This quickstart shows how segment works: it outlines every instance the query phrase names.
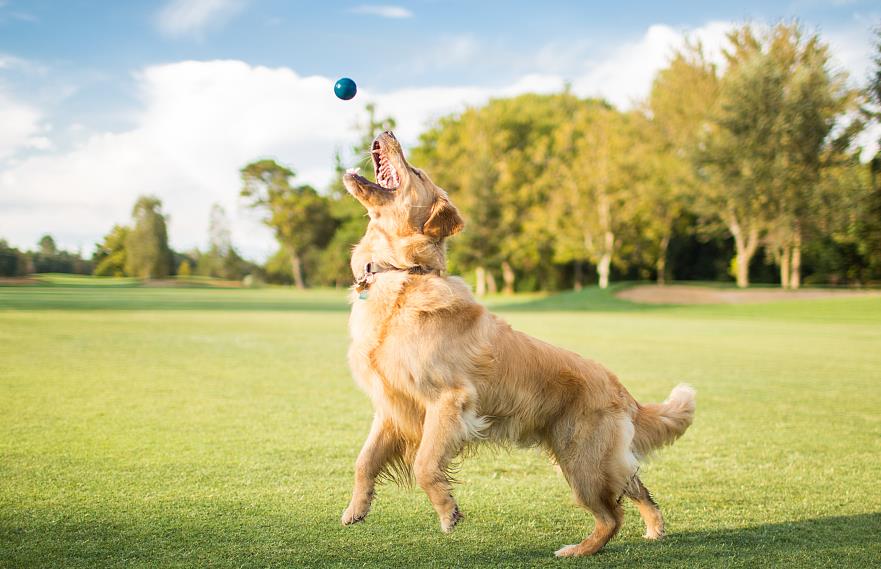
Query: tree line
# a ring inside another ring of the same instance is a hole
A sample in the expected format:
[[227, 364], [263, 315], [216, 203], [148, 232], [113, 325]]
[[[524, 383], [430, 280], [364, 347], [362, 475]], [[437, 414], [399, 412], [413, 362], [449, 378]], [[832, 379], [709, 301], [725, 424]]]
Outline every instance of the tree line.
[[[875, 179], [879, 159], [863, 165], [853, 141], [870, 123], [878, 121], [881, 102], [881, 35], [875, 48], [877, 68], [866, 89], [850, 88], [846, 74], [833, 68], [828, 46], [797, 24], [781, 23], [766, 31], [747, 24], [729, 33], [722, 67], [711, 62], [698, 42], [685, 45], [655, 77], [647, 100], [627, 113], [601, 100], [578, 98], [570, 92], [499, 99], [442, 118], [421, 135], [410, 157], [448, 191], [465, 218], [468, 229], [450, 243], [451, 270], [472, 277], [477, 292], [579, 288], [592, 279], [605, 288], [613, 278], [732, 280], [745, 287], [753, 280], [797, 289], [804, 282], [842, 284], [866, 283], [881, 280], [881, 195]], [[352, 199], [346, 198], [337, 177], [326, 194], [296, 183], [293, 170], [268, 159], [242, 168], [243, 196], [265, 213], [264, 222], [274, 230], [281, 247], [276, 263], [290, 267], [296, 286], [348, 284], [348, 251], [362, 233], [367, 220]], [[394, 125], [393, 119], [378, 119], [372, 106], [354, 157], [367, 157], [373, 135]]]
[[[797, 24], [782, 23], [764, 31], [746, 24], [729, 33], [722, 67], [709, 61], [700, 43], [688, 43], [655, 77], [647, 99], [628, 112], [600, 100], [579, 98], [570, 92], [499, 99], [441, 118], [422, 134], [409, 157], [450, 194], [465, 219], [468, 229], [450, 242], [450, 271], [470, 277], [478, 293], [579, 288], [592, 281], [605, 288], [614, 279], [698, 280], [775, 283], [797, 289], [802, 283], [861, 284], [881, 281], [881, 153], [868, 163], [861, 163], [855, 137], [881, 118], [881, 31], [876, 39], [874, 72], [863, 89], [850, 88], [846, 75], [833, 67], [827, 45]], [[395, 128], [394, 118], [378, 116], [369, 103], [354, 148], [335, 153], [335, 178], [324, 191], [297, 182], [294, 168], [265, 158], [242, 167], [240, 197], [272, 229], [280, 249], [261, 266], [244, 260], [232, 246], [226, 214], [219, 205], [212, 208], [208, 251], [174, 252], [168, 247], [166, 217], [157, 198], [141, 197], [133, 208], [131, 226], [116, 225], [79, 269], [89, 266], [96, 274], [151, 278], [194, 274], [238, 280], [245, 275], [298, 287], [350, 285], [349, 251], [366, 229], [366, 214], [342, 187], [343, 164], [355, 162], [372, 176], [371, 143], [376, 133]], [[0, 242], [0, 272], [8, 271], [8, 247]]]

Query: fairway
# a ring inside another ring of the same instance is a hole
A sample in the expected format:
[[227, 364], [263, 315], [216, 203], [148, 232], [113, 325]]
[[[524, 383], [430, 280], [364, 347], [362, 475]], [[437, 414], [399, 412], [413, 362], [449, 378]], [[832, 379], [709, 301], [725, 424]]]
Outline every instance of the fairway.
[[371, 403], [353, 384], [346, 366], [348, 308], [344, 292], [100, 286], [85, 280], [46, 286], [0, 287], [0, 567], [353, 567], [571, 567], [869, 567], [881, 564], [881, 297], [853, 298], [720, 306], [640, 306], [595, 289], [559, 295], [492, 299], [490, 305], [516, 328], [600, 361], [615, 371], [638, 401], [661, 401], [678, 382], [693, 383], [698, 392], [697, 420], [684, 437], [643, 467], [641, 476], [666, 514], [668, 538], [656, 544], [642, 540], [643, 524], [629, 503], [624, 530], [594, 558], [555, 560], [555, 549], [582, 539], [592, 527], [592, 516], [576, 507], [564, 480], [545, 456], [535, 449], [482, 450], [462, 463], [455, 492], [466, 518], [451, 535], [441, 535], [434, 511], [420, 489], [382, 485], [367, 522], [344, 529], [338, 519], [350, 496], [353, 463], [371, 422]]

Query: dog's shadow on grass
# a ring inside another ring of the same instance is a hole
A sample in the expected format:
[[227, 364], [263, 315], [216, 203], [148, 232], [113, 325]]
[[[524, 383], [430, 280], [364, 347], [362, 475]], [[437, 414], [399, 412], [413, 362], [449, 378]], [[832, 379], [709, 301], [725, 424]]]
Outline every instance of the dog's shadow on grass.
[[[678, 533], [674, 531], [662, 542], [641, 547], [645, 559], [655, 566], [703, 567], [707, 565], [756, 567], [760, 566], [781, 567], [789, 566], [810, 567], [824, 566], [857, 567], [879, 566], [881, 559], [881, 512], [867, 514], [819, 518], [799, 521], [767, 524], [742, 528]], [[627, 563], [626, 545], [623, 552], [617, 552], [613, 542], [610, 551], [623, 564]]]
[[[319, 556], [315, 561], [317, 565], [393, 566], [399, 563], [405, 566], [466, 567], [476, 566], [489, 567], [579, 566], [620, 567], [646, 566], [661, 567], [877, 567], [881, 561], [881, 512], [859, 515], [830, 517], [729, 529], [689, 532], [672, 532], [662, 541], [650, 542], [634, 537], [615, 539], [595, 556], [573, 559], [555, 559], [552, 547], [524, 547], [520, 539], [507, 539], [504, 535], [488, 536], [477, 545], [473, 543], [437, 544], [433, 541], [420, 549], [418, 556], [399, 559], [390, 539], [384, 542], [389, 549], [381, 553], [372, 549], [346, 552], [345, 558]], [[408, 546], [399, 551], [413, 551]]]
[[506, 567], [567, 566], [626, 567], [640, 566], [663, 567], [877, 567], [881, 561], [881, 512], [716, 530], [672, 533], [662, 542], [645, 542], [634, 535], [613, 540], [599, 553], [589, 558], [555, 559], [553, 550], [564, 543], [555, 532], [541, 532], [541, 536], [507, 535], [498, 528], [475, 527], [447, 536], [427, 532], [428, 526], [415, 529], [402, 521], [350, 528], [321, 523], [297, 527], [272, 516], [264, 522], [216, 526], [173, 519], [160, 522], [120, 524], [94, 519], [73, 519], [41, 525], [33, 520], [0, 516], [0, 566], [90, 567], [111, 565], [154, 566], [276, 567]]

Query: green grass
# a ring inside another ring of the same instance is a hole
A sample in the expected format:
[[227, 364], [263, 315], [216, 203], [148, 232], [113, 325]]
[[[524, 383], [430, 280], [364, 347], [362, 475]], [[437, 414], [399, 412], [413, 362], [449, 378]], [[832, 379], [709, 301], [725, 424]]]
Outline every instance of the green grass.
[[639, 307], [596, 290], [558, 296], [492, 300], [492, 306], [518, 328], [608, 364], [641, 401], [661, 400], [678, 381], [691, 382], [699, 391], [697, 420], [684, 438], [643, 468], [642, 477], [666, 513], [669, 535], [662, 543], [643, 542], [641, 521], [628, 504], [625, 530], [595, 558], [554, 560], [554, 549], [582, 538], [591, 530], [590, 516], [574, 506], [565, 483], [545, 457], [535, 450], [483, 451], [463, 463], [456, 492], [467, 518], [451, 536], [442, 535], [428, 501], [419, 490], [383, 485], [367, 523], [342, 529], [337, 520], [348, 499], [353, 462], [370, 422], [371, 407], [347, 375], [346, 296], [334, 291], [162, 289], [75, 285], [0, 287], [0, 567], [296, 567], [300, 566], [667, 567], [867, 567], [881, 564], [881, 495], [876, 487], [881, 459], [881, 298], [858, 298], [737, 306]]

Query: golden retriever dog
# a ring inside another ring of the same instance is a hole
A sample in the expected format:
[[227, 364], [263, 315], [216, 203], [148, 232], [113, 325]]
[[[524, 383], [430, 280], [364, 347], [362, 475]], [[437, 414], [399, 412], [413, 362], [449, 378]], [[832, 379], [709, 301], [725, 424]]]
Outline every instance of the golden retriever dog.
[[624, 515], [620, 503], [623, 495], [635, 502], [646, 525], [646, 538], [657, 539], [665, 534], [661, 512], [637, 474], [640, 458], [680, 437], [694, 420], [695, 391], [687, 385], [677, 386], [663, 404], [638, 404], [613, 373], [600, 364], [518, 332], [476, 302], [464, 280], [445, 275], [445, 239], [462, 230], [463, 221], [445, 191], [433, 183], [425, 172], [410, 165], [392, 132], [384, 132], [374, 140], [372, 152], [377, 184], [351, 171], [344, 175], [345, 188], [366, 208], [370, 218], [366, 233], [354, 250], [351, 263], [356, 279], [351, 301], [349, 362], [355, 381], [369, 396], [375, 409], [372, 426], [356, 462], [353, 495], [340, 520], [346, 525], [362, 521], [368, 515], [378, 476], [412, 476], [427, 495], [447, 533], [463, 518], [451, 491], [449, 464], [468, 445], [483, 442], [543, 447], [558, 464], [577, 501], [595, 516], [595, 529], [585, 540], [556, 551], [557, 556], [591, 555], [601, 549], [620, 529]]

